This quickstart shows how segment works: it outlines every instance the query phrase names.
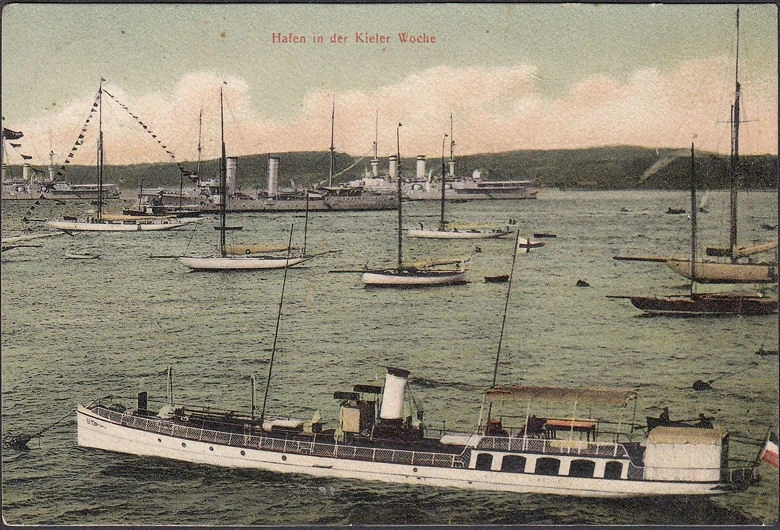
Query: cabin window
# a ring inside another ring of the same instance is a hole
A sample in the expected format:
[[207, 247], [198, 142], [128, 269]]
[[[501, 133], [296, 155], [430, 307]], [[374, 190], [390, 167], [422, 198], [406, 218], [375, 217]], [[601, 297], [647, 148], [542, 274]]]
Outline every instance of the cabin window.
[[525, 471], [526, 459], [524, 456], [508, 455], [503, 458], [501, 469], [502, 473], [503, 472], [523, 473]]
[[481, 453], [477, 455], [476, 464], [476, 470], [490, 470], [492, 465], [493, 456], [488, 453]]
[[595, 462], [590, 460], [575, 460], [570, 463], [569, 476], [576, 477], [590, 478], [593, 477], [595, 466]]
[[613, 479], [617, 479], [621, 478], [623, 465], [621, 462], [611, 461], [606, 463], [605, 467], [604, 478]]
[[542, 475], [557, 475], [559, 471], [560, 465], [560, 460], [555, 458], [539, 458], [536, 462], [535, 473]]

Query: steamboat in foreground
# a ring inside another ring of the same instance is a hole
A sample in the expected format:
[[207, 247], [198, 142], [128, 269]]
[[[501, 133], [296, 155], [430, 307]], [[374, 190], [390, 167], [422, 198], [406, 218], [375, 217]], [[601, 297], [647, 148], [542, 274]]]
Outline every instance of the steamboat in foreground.
[[[77, 408], [78, 445], [110, 451], [228, 467], [263, 469], [271, 472], [479, 490], [600, 497], [687, 495], [715, 495], [746, 487], [753, 477], [751, 462], [735, 468], [729, 465], [729, 434], [719, 426], [681, 426], [675, 423], [651, 427], [647, 436], [625, 414], [637, 396], [633, 390], [604, 390], [539, 387], [494, 387], [485, 392], [477, 427], [470, 433], [435, 432], [422, 422], [422, 413], [404, 414], [409, 371], [388, 367], [384, 387], [356, 384], [351, 391], [333, 393], [340, 404], [339, 425], [327, 429], [316, 412], [311, 421], [289, 418], [254, 417], [254, 404], [251, 414], [200, 407], [179, 406], [170, 401], [157, 410], [148, 408], [146, 391], [139, 394], [137, 408], [129, 410], [108, 398]], [[579, 411], [606, 406], [619, 408], [624, 413], [608, 421], [574, 415], [543, 419], [531, 415], [526, 402], [569, 404]], [[512, 415], [506, 406], [514, 403], [523, 413]]]

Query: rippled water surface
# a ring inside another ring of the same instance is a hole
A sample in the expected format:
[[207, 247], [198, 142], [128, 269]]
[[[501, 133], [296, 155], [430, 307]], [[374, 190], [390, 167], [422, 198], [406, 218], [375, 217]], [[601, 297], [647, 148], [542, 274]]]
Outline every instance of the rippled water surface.
[[[249, 376], [255, 373], [262, 396], [272, 347], [283, 272], [192, 273], [176, 260], [149, 256], [211, 253], [216, 244], [215, 218], [205, 217], [197, 227], [171, 232], [61, 236], [29, 242], [32, 246], [2, 253], [2, 434], [35, 433], [66, 417], [21, 453], [3, 447], [2, 496], [4, 521], [13, 524], [141, 524], [249, 525], [262, 524], [640, 524], [772, 523], [778, 519], [777, 473], [762, 463], [761, 481], [746, 492], [711, 499], [607, 500], [460, 491], [225, 469], [82, 449], [76, 446], [74, 404], [109, 394], [132, 397], [142, 389], [158, 400], [165, 398], [167, 366], [173, 366], [176, 401], [249, 410]], [[448, 218], [464, 222], [500, 222], [515, 218], [522, 234], [551, 233], [545, 247], [517, 256], [499, 368], [500, 383], [638, 388], [638, 416], [653, 415], [669, 405], [673, 419], [709, 414], [737, 435], [760, 440], [778, 421], [778, 358], [755, 355], [760, 346], [772, 348], [778, 344], [778, 317], [644, 318], [628, 301], [607, 295], [684, 293], [686, 281], [658, 263], [614, 261], [613, 255], [689, 255], [689, 219], [663, 212], [688, 205], [686, 192], [565, 192], [544, 190], [536, 201], [483, 201], [448, 205]], [[461, 241], [404, 240], [408, 260], [471, 255], [470, 284], [423, 290], [365, 290], [357, 272], [335, 272], [394, 262], [396, 254], [396, 212], [314, 213], [309, 217], [306, 244], [310, 252], [333, 251], [289, 272], [267, 412], [310, 418], [316, 409], [333, 426], [338, 413], [333, 391], [381, 379], [386, 365], [411, 370], [411, 389], [431, 426], [470, 430], [478, 416], [481, 390], [490, 385], [508, 285], [484, 283], [484, 276], [510, 272], [513, 240]], [[285, 244], [292, 224], [295, 243], [303, 246], [303, 214], [233, 214], [229, 222], [244, 229], [228, 235], [236, 243]], [[741, 195], [740, 241], [745, 243], [777, 237], [759, 225], [777, 223], [777, 193], [754, 192]], [[727, 193], [710, 193], [710, 213], [698, 217], [702, 245], [727, 244]], [[19, 234], [30, 203], [2, 202], [3, 236]], [[438, 203], [405, 203], [405, 225], [437, 223]], [[43, 202], [29, 217], [47, 219], [88, 210], [88, 204]], [[65, 260], [68, 251], [98, 252], [99, 260]], [[732, 454], [755, 459], [758, 447], [733, 444]], [[695, 392], [691, 385], [696, 380], [714, 380], [711, 391]]]

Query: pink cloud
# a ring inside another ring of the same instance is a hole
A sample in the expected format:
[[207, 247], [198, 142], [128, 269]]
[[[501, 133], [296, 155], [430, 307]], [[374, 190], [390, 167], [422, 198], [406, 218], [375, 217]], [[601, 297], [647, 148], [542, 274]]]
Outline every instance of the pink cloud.
[[[396, 124], [401, 122], [401, 155], [439, 157], [443, 135], [449, 132], [449, 115], [454, 113], [456, 154], [526, 149], [576, 148], [603, 145], [627, 144], [655, 147], [681, 147], [689, 144], [695, 132], [699, 149], [727, 152], [729, 148], [728, 117], [733, 89], [729, 60], [723, 57], [685, 62], [669, 72], [645, 67], [622, 79], [601, 75], [582, 80], [555, 97], [542, 92], [535, 68], [527, 65], [492, 67], [436, 67], [410, 75], [399, 82], [368, 91], [352, 90], [336, 93], [335, 149], [358, 156], [371, 156], [375, 115], [379, 112], [379, 152], [382, 157], [396, 152]], [[106, 97], [103, 108], [106, 161], [112, 163], [169, 161], [166, 148], [180, 161], [197, 158], [198, 116], [202, 109], [203, 158], [219, 156], [219, 89], [223, 86], [225, 103], [225, 135], [228, 155], [327, 149], [330, 144], [330, 117], [334, 93], [317, 89], [304, 96], [298, 112], [284, 119], [264, 117], [253, 105], [250, 88], [243, 79], [200, 71], [182, 77], [170, 93], [150, 92], [136, 97], [109, 83], [104, 87], [134, 113], [158, 138], [152, 138], [117, 104]], [[745, 75], [743, 105], [748, 118], [743, 153], [777, 153], [777, 78], [774, 74]], [[56, 166], [67, 156], [87, 116], [95, 94], [77, 99], [19, 127], [33, 143], [36, 164], [48, 163], [48, 139], [51, 131]], [[95, 158], [94, 120], [72, 163], [88, 163]]]

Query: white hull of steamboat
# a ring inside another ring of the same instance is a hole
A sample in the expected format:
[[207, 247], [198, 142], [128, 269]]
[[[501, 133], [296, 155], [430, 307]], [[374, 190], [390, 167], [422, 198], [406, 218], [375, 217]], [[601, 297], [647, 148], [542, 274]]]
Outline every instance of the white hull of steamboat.
[[[77, 409], [78, 441], [79, 446], [115, 452], [227, 467], [259, 469], [279, 473], [295, 473], [320, 477], [367, 480], [393, 483], [462, 488], [476, 490], [600, 497], [625, 497], [671, 495], [713, 495], [725, 493], [717, 479], [698, 482], [677, 482], [658, 480], [633, 480], [626, 477], [628, 465], [623, 466], [623, 477], [616, 479], [603, 478], [605, 463], [621, 459], [602, 458], [596, 467], [595, 476], [602, 475], [598, 478], [565, 477], [566, 468], [571, 461], [581, 459], [576, 453], [560, 456], [562, 465], [561, 474], [554, 476], [529, 473], [503, 472], [499, 469], [477, 470], [472, 467], [480, 451], [472, 449], [471, 462], [461, 460], [462, 453], [417, 452], [397, 449], [383, 449], [335, 443], [331, 440], [319, 442], [313, 433], [308, 440], [221, 433], [173, 425], [165, 420], [153, 419], [141, 420], [157, 424], [156, 432], [133, 427], [132, 416], [104, 410], [104, 417], [81, 405]], [[720, 471], [716, 468], [708, 473], [717, 477]], [[396, 459], [405, 463], [395, 463], [382, 460]], [[315, 455], [319, 450], [330, 456]], [[534, 456], [530, 453], [525, 453], [529, 460]], [[501, 452], [491, 451], [498, 457]]]

